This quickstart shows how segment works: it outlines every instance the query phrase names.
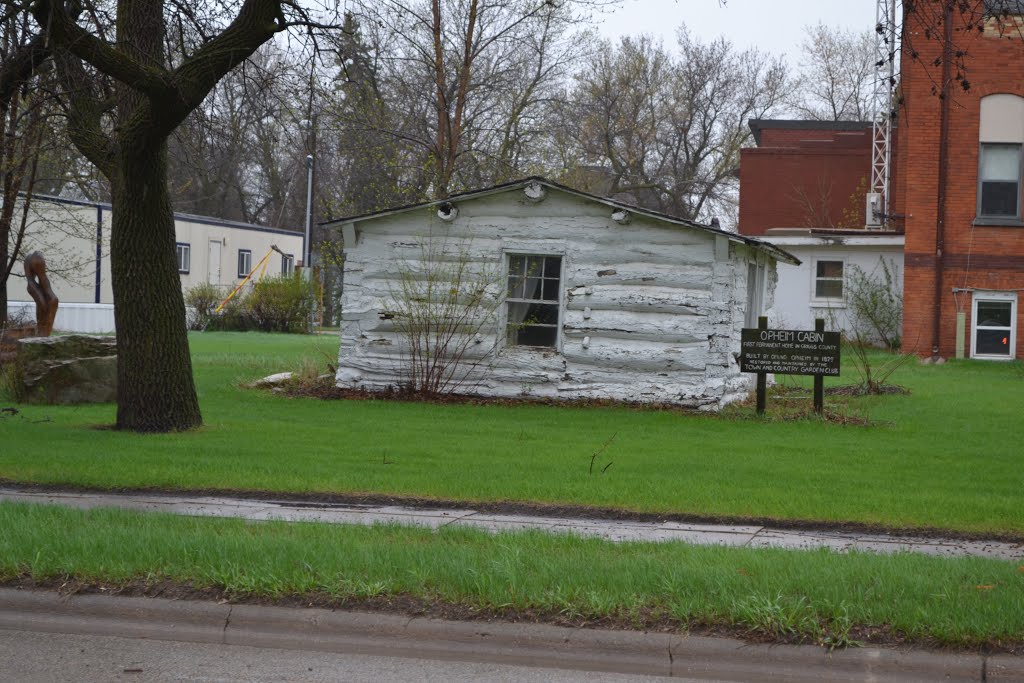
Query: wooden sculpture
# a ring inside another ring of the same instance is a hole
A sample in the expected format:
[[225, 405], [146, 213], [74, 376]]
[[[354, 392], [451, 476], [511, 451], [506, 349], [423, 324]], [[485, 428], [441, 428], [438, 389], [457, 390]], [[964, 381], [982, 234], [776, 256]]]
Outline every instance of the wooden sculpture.
[[25, 258], [24, 267], [28, 292], [36, 304], [36, 336], [49, 336], [52, 331], [59, 303], [58, 299], [51, 288], [46, 272], [46, 265], [45, 260], [41, 253], [37, 251], [30, 254]]

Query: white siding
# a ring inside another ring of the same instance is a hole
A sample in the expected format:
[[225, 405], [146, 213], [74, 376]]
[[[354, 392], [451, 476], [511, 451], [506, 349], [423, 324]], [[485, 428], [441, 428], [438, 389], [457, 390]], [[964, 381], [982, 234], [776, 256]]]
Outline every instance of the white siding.
[[[448, 224], [438, 219], [433, 209], [420, 209], [358, 221], [348, 227], [338, 385], [379, 390], [405, 384], [404, 340], [396, 333], [394, 319], [383, 319], [400, 273], [415, 267], [428, 235], [451, 246], [452, 255], [463, 249], [476, 269], [503, 267], [509, 251], [562, 256], [560, 344], [556, 350], [505, 346], [503, 325], [491, 330], [475, 349], [486, 354], [476, 380], [461, 389], [487, 395], [610, 399], [650, 402], [668, 402], [713, 409], [747, 394], [749, 383], [735, 360], [745, 312], [747, 261], [758, 257], [757, 251], [709, 232], [635, 215], [627, 226], [613, 222], [611, 207], [552, 189], [540, 203], [529, 202], [519, 188], [458, 203], [459, 217]], [[764, 301], [770, 305], [774, 278], [768, 277]], [[773, 275], [775, 263], [760, 253], [762, 261]]]
[[903, 291], [903, 250], [902, 237], [883, 237], [878, 238], [867, 237], [848, 239], [844, 244], [833, 239], [811, 238], [765, 238], [801, 259], [801, 265], [780, 264], [778, 268], [778, 287], [775, 298], [775, 308], [772, 325], [792, 329], [813, 329], [815, 318], [824, 318], [828, 329], [847, 331], [851, 328], [846, 301], [825, 301], [815, 297], [815, 264], [820, 260], [843, 261], [844, 275], [848, 275], [852, 266], [858, 266], [869, 274], [879, 269], [879, 259], [884, 258], [894, 268], [899, 292]]
[[[113, 293], [111, 284], [109, 242], [112, 217], [110, 207], [103, 205], [65, 203], [36, 198], [30, 210], [30, 220], [22, 247], [23, 255], [40, 250], [46, 259], [52, 287], [62, 307], [66, 304], [113, 304]], [[295, 255], [301, 261], [302, 234], [178, 214], [175, 220], [177, 242], [190, 244], [191, 260], [189, 273], [180, 275], [183, 291], [207, 281], [209, 242], [215, 240], [221, 243], [221, 286], [228, 292], [241, 280], [236, 276], [238, 249], [251, 250], [254, 267], [275, 243], [284, 253]], [[29, 303], [21, 262], [15, 264], [7, 284], [7, 296], [10, 301]], [[97, 222], [101, 224], [100, 260], [100, 298], [96, 302]], [[269, 258], [267, 275], [280, 275], [282, 257], [275, 252]], [[57, 327], [61, 329], [59, 308]], [[34, 303], [30, 310], [34, 317]]]

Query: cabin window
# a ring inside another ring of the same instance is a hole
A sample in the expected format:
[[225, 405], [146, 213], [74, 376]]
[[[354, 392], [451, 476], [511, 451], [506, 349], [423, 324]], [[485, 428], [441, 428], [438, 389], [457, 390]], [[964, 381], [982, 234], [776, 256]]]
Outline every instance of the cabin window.
[[282, 275], [289, 276], [294, 273], [294, 254], [283, 254], [281, 262], [281, 271]]
[[552, 255], [510, 254], [508, 258], [507, 309], [507, 343], [511, 346], [546, 347], [553, 348], [557, 346], [559, 325], [562, 257]]
[[815, 264], [814, 298], [819, 300], [840, 301], [844, 299], [844, 262], [840, 260], [817, 260]]
[[993, 359], [1011, 359], [1015, 356], [1016, 314], [1016, 294], [1003, 292], [975, 292], [973, 302], [971, 339], [972, 343], [971, 354], [972, 358]]
[[237, 275], [240, 279], [246, 277], [252, 269], [251, 260], [251, 250], [246, 250], [240, 249], [238, 250], [237, 269]]
[[178, 272], [181, 274], [188, 274], [190, 271], [190, 243], [176, 243], [176, 255], [178, 267]]

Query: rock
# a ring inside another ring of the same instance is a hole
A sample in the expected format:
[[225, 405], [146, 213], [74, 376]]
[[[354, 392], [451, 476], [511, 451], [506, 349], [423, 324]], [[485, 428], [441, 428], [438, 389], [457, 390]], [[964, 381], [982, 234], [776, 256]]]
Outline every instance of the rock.
[[14, 384], [17, 400], [24, 403], [45, 404], [67, 404], [112, 402], [116, 400], [117, 374], [116, 341], [114, 337], [83, 335], [67, 335], [48, 337], [29, 337], [18, 341]]
[[259, 388], [274, 387], [287, 382], [291, 380], [293, 376], [293, 372], [280, 372], [252, 382], [248, 385], [251, 388]]

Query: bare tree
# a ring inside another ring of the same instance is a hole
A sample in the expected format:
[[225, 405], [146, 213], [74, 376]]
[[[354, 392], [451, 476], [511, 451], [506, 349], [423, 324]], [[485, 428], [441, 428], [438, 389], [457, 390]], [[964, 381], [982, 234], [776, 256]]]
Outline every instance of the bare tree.
[[32, 38], [26, 17], [16, 15], [0, 16], [0, 53], [3, 57], [0, 78], [6, 75], [6, 82], [11, 84], [0, 89], [0, 323], [7, 323], [7, 283], [22, 255], [22, 246], [28, 224], [31, 199], [37, 173], [39, 156], [45, 128], [44, 97], [32, 94], [36, 89], [28, 87], [33, 81], [33, 61], [29, 48]]
[[820, 24], [806, 27], [806, 36], [801, 46], [802, 55], [798, 79], [794, 89], [793, 107], [802, 117], [813, 120], [839, 121], [843, 120], [870, 121], [873, 117], [873, 92], [877, 75], [875, 48], [875, 36], [870, 32], [856, 33]]
[[577, 153], [562, 153], [574, 165], [563, 169], [565, 181], [601, 194], [614, 195], [652, 209], [693, 220], [731, 213], [735, 200], [739, 150], [750, 138], [747, 119], [764, 117], [780, 105], [788, 88], [784, 64], [755, 50], [739, 52], [725, 39], [702, 44], [682, 28], [678, 31], [678, 55], [673, 55], [648, 37], [624, 38], [615, 48], [608, 42], [577, 76], [575, 86], [556, 116], [562, 121], [561, 144], [574, 143]]
[[[32, 38], [17, 57], [30, 67], [0, 78], [0, 93], [16, 86], [17, 78], [37, 69], [51, 54], [68, 103], [68, 132], [75, 145], [109, 181], [113, 208], [111, 256], [118, 352], [118, 427], [138, 431], [163, 431], [193, 428], [201, 423], [187, 341], [184, 308], [174, 251], [175, 233], [167, 175], [167, 139], [223, 77], [277, 34], [297, 25], [314, 26], [312, 18], [297, 3], [280, 0], [243, 0], [221, 3], [185, 3], [174, 0], [120, 0], [115, 7], [83, 1], [38, 0], [28, 5], [16, 0], [3, 0], [0, 11], [22, 17], [29, 12], [34, 23]], [[187, 24], [194, 30], [177, 32], [182, 39], [180, 52], [167, 51], [168, 17], [176, 29]]]
[[420, 194], [441, 198], [457, 189], [506, 172], [510, 164], [519, 164], [521, 148], [533, 131], [531, 121], [551, 92], [547, 89], [558, 77], [574, 54], [574, 44], [565, 40], [571, 28], [580, 20], [579, 8], [601, 4], [601, 0], [575, 0], [566, 4], [537, 0], [386, 0], [376, 3], [363, 2], [358, 14], [379, 57], [378, 71], [382, 85], [381, 96], [390, 103], [389, 131], [418, 159], [424, 187]]

